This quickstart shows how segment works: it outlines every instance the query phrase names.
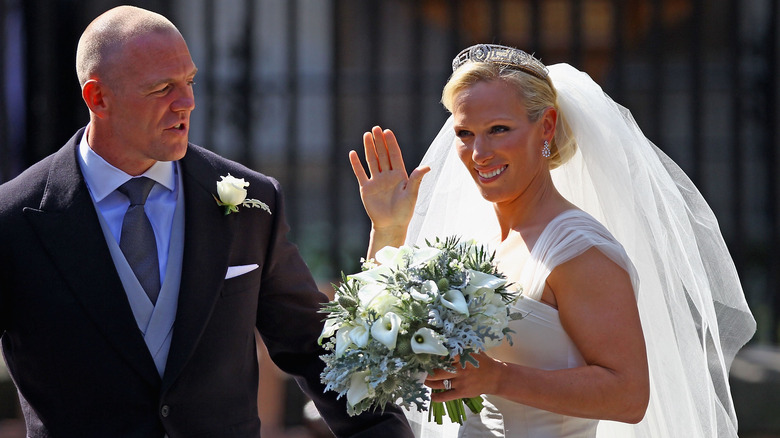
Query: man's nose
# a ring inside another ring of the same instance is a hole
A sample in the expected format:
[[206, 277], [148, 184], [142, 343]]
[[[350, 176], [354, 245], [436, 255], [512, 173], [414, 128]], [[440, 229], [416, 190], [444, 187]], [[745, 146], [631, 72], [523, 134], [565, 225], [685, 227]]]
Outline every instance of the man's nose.
[[179, 94], [172, 104], [171, 109], [176, 112], [181, 111], [189, 110], [190, 111], [195, 108], [195, 103], [194, 94], [193, 90], [191, 86], [187, 86], [179, 91]]

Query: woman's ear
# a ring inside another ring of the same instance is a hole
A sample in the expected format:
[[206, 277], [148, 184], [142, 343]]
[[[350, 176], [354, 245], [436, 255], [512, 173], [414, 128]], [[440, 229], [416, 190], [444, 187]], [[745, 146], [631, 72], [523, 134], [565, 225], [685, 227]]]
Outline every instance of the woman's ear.
[[547, 107], [544, 111], [541, 118], [543, 134], [545, 138], [552, 139], [555, 133], [557, 122], [557, 110], [553, 107]]
[[107, 110], [107, 103], [105, 99], [105, 94], [104, 85], [99, 81], [94, 79], [90, 79], [82, 86], [82, 96], [91, 113], [93, 113], [96, 117], [101, 118], [105, 117]]

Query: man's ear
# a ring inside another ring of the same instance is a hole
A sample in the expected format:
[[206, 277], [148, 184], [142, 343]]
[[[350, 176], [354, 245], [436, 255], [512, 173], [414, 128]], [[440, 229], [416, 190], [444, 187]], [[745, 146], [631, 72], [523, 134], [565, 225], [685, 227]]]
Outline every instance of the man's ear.
[[96, 117], [101, 118], [105, 117], [108, 107], [105, 97], [105, 86], [99, 81], [94, 79], [90, 79], [82, 86], [82, 96], [89, 109]]

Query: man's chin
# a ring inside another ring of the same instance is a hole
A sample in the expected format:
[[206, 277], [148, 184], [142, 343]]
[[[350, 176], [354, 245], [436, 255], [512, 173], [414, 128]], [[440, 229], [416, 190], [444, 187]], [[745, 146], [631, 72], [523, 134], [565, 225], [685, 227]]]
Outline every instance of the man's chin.
[[175, 159], [178, 160], [184, 157], [185, 156], [188, 149], [188, 144], [186, 141], [183, 146], [182, 145], [180, 149], [178, 152], [178, 158]]
[[158, 160], [161, 161], [176, 161], [182, 159], [186, 154], [188, 148], [188, 144], [186, 141], [182, 144], [172, 145], [169, 146], [169, 151], [165, 155], [164, 160]]

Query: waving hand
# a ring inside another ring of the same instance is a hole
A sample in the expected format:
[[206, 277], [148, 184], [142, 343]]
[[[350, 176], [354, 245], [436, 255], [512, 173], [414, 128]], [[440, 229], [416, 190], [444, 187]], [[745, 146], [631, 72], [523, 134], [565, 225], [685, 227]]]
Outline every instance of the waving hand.
[[364, 151], [370, 174], [366, 174], [357, 152], [350, 151], [349, 156], [353, 171], [359, 183], [361, 197], [364, 207], [372, 222], [371, 240], [368, 253], [369, 259], [379, 249], [387, 245], [399, 246], [403, 244], [408, 226], [413, 213], [422, 177], [431, 169], [427, 166], [415, 169], [411, 174], [407, 175], [400, 148], [394, 134], [389, 130], [383, 130], [376, 125], [371, 132], [366, 132], [363, 137]]

